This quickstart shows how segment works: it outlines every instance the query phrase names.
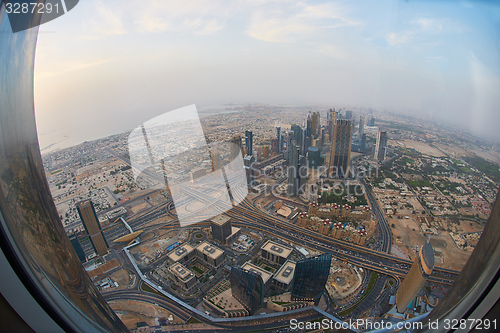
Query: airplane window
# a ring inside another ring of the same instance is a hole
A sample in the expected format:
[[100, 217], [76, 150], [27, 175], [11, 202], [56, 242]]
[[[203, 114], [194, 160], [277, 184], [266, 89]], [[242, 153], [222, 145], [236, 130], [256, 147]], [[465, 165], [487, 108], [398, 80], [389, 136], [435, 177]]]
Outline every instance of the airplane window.
[[[0, 284], [1, 295], [33, 330], [55, 331], [48, 326], [71, 332], [140, 332], [206, 330], [290, 331], [450, 331], [497, 330], [497, 322], [491, 314], [498, 299], [500, 212], [497, 200], [500, 177], [499, 97], [500, 75], [497, 26], [500, 8], [493, 2], [445, 2], [241, 1], [105, 1], [50, 0], [33, 2], [1, 1], [0, 7], [0, 264], [15, 278]], [[29, 309], [42, 319], [30, 318]]]

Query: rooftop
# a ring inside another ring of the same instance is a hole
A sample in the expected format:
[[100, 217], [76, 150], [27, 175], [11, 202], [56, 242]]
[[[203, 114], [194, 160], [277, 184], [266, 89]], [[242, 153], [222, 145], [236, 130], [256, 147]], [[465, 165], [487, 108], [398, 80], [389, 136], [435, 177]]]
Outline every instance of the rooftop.
[[195, 249], [190, 245], [186, 243], [185, 243], [173, 249], [168, 255], [168, 256], [172, 261], [176, 262], [183, 258], [185, 256], [193, 251]]
[[223, 251], [217, 247], [211, 244], [206, 241], [205, 241], [196, 247], [196, 250], [202, 253], [215, 260], [216, 259], [223, 254]]
[[181, 264], [179, 263], [175, 263], [168, 268], [168, 269], [175, 275], [179, 278], [184, 281], [186, 281], [193, 277], [194, 277], [194, 275], [191, 271]]
[[288, 257], [292, 251], [292, 249], [269, 240], [269, 241], [266, 242], [262, 248], [264, 250], [273, 254], [284, 258], [288, 258]]
[[254, 272], [262, 277], [264, 285], [270, 279], [272, 275], [271, 272], [265, 270], [255, 265], [248, 261], [241, 267], [244, 269]]
[[280, 282], [286, 284], [290, 284], [293, 278], [295, 269], [296, 263], [289, 260], [287, 260], [275, 274], [273, 278]]
[[217, 225], [221, 226], [228, 222], [230, 219], [230, 217], [223, 215], [219, 215], [215, 217], [210, 221]]

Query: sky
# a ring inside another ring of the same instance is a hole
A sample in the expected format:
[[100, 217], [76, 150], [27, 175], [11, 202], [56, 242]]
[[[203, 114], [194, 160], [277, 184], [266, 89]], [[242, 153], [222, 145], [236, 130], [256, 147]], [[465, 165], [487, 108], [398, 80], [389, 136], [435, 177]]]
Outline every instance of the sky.
[[198, 107], [224, 103], [314, 104], [322, 105], [364, 107], [410, 114], [426, 119], [445, 123], [500, 143], [500, 88], [500, 7], [493, 1], [322, 1], [239, 0], [221, 1], [191, 0], [170, 1], [156, 0], [84, 0], [68, 13], [40, 27], [35, 64], [35, 108], [41, 148], [66, 146], [129, 130], [162, 113], [192, 104]]

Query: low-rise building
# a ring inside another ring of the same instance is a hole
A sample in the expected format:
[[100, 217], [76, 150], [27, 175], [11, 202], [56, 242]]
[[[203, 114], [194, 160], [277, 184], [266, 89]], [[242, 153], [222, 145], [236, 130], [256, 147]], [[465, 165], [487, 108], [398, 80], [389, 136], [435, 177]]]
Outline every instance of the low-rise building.
[[197, 283], [197, 279], [194, 273], [193, 273], [186, 267], [179, 263], [173, 263], [168, 269], [169, 276], [182, 288], [187, 291], [191, 290]]
[[292, 249], [286, 246], [277, 243], [269, 240], [261, 247], [261, 257], [266, 260], [270, 262], [280, 264], [278, 265], [283, 265], [288, 258], [292, 251]]
[[195, 255], [194, 248], [190, 245], [187, 243], [185, 243], [175, 248], [170, 252], [168, 254], [169, 261], [173, 263], [179, 262], [184, 264], [191, 260]]
[[288, 260], [287, 260], [275, 274], [274, 273], [273, 280], [275, 286], [283, 291], [287, 291], [290, 290], [291, 284], [293, 279], [295, 268], [295, 262]]
[[224, 263], [225, 255], [224, 251], [217, 247], [211, 244], [205, 241], [196, 247], [197, 257], [207, 263], [214, 268], [218, 268]]

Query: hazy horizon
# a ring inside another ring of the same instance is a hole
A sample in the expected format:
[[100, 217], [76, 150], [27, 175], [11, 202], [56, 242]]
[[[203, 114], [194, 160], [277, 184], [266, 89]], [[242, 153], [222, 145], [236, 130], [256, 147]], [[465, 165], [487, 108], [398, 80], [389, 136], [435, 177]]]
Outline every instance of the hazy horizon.
[[159, 114], [195, 103], [198, 108], [209, 105], [231, 103], [326, 105], [337, 107], [349, 105], [414, 115], [420, 118], [443, 123], [500, 143], [500, 133], [496, 128], [500, 120], [499, 104], [500, 72], [496, 23], [500, 15], [498, 5], [487, 2], [436, 3], [432, 2], [360, 2], [354, 5], [349, 2], [231, 1], [194, 1], [144, 2], [91, 0], [82, 2], [69, 13], [40, 27], [35, 67], [35, 107], [41, 148], [69, 136], [84, 141], [126, 131]]

